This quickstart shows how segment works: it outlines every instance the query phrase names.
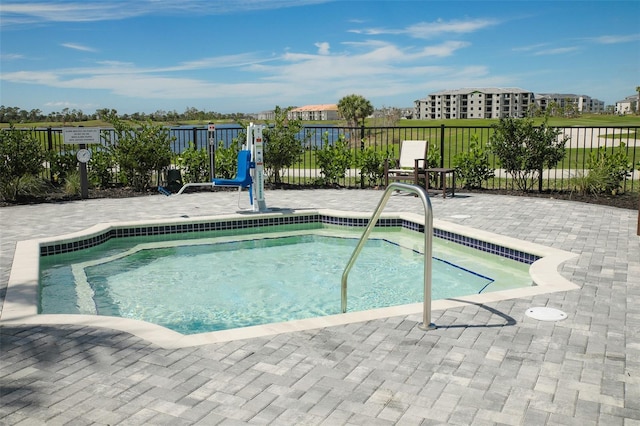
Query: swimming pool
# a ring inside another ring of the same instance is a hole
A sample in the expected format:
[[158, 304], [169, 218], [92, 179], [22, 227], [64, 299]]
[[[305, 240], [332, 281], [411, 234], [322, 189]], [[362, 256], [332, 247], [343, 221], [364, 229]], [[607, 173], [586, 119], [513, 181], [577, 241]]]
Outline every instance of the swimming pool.
[[[131, 237], [111, 240], [91, 249], [41, 258], [40, 314], [97, 314], [143, 320], [186, 334], [191, 334], [340, 314], [340, 276], [363, 231], [358, 227], [329, 225], [318, 222], [309, 224], [262, 226], [259, 233], [241, 235], [217, 236], [217, 232], [186, 234], [184, 239], [166, 241], [158, 237]], [[355, 266], [349, 286], [349, 313], [423, 301], [424, 237], [422, 233], [399, 227], [381, 227], [372, 234]], [[527, 263], [472, 249], [436, 237], [433, 248], [433, 299], [449, 298], [532, 285]]]
[[[4, 323], [39, 324], [80, 324], [118, 329], [141, 337], [164, 347], [182, 347], [348, 323], [392, 316], [419, 314], [422, 310], [422, 303], [412, 303], [378, 309], [246, 327], [238, 329], [186, 335], [146, 322], [132, 319], [81, 314], [38, 314], [39, 261], [43, 257], [92, 249], [108, 242], [122, 240], [126, 237], [149, 237], [167, 240], [183, 240], [187, 234], [200, 234], [213, 231], [234, 239], [243, 234], [248, 234], [265, 227], [290, 225], [307, 226], [319, 223], [326, 225], [364, 227], [370, 214], [338, 211], [319, 210], [286, 213], [242, 214], [198, 218], [103, 224], [96, 225], [84, 231], [58, 237], [18, 242], [4, 305], [0, 320]], [[503, 299], [577, 288], [557, 273], [558, 264], [576, 256], [570, 253], [445, 222], [434, 220], [434, 234], [446, 241], [530, 263], [529, 274], [535, 285], [517, 289], [510, 289], [443, 300], [433, 301], [433, 310], [444, 309], [469, 303], [484, 303]], [[395, 213], [381, 216], [377, 227], [397, 227], [419, 232], [425, 228], [419, 215]]]

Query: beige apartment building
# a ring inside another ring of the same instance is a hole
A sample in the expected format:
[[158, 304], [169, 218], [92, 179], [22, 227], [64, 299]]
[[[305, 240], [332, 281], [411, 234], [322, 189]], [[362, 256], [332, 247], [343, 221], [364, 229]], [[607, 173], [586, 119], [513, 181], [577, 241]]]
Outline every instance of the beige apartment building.
[[295, 108], [289, 111], [288, 116], [289, 119], [299, 119], [305, 121], [318, 121], [335, 120], [339, 119], [337, 104], [322, 104], [320, 105], [309, 105]]
[[466, 88], [454, 90], [446, 90], [429, 94], [426, 98], [415, 101], [414, 119], [446, 119], [489, 118], [522, 117], [526, 116], [531, 104], [535, 102], [534, 93], [518, 88]]
[[565, 94], [555, 94], [535, 94], [535, 100], [537, 107], [544, 111], [552, 104], [554, 104], [560, 108], [565, 108], [569, 106], [573, 107], [576, 112], [583, 113], [602, 113], [605, 109], [605, 102], [585, 95]]
[[635, 112], [640, 114], [640, 95], [636, 94], [629, 96], [622, 100], [616, 102], [615, 107], [615, 113], [619, 115], [624, 115], [631, 114]]
[[[292, 108], [287, 115], [287, 119], [299, 119], [305, 121], [314, 121], [339, 120], [337, 104], [321, 104], [319, 105], [310, 105]], [[275, 120], [275, 112], [272, 110], [259, 112], [255, 117], [259, 120]]]

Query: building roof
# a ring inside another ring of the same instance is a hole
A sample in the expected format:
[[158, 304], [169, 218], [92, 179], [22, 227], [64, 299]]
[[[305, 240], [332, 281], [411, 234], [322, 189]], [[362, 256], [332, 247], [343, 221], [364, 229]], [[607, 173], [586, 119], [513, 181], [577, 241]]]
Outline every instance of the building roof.
[[532, 92], [519, 88], [463, 88], [459, 89], [449, 90], [444, 90], [437, 92], [432, 93], [429, 95], [440, 95], [447, 94], [452, 95], [467, 94], [475, 92], [488, 93], [512, 93], [516, 92], [521, 93], [530, 93]]
[[313, 111], [337, 111], [337, 108], [338, 109], [336, 104], [320, 104], [318, 105], [308, 105], [300, 107], [295, 108], [291, 110], [292, 112]]
[[631, 95], [626, 97], [622, 100], [616, 101], [617, 103], [626, 102], [633, 102], [638, 100], [638, 96], [636, 93], [635, 95]]

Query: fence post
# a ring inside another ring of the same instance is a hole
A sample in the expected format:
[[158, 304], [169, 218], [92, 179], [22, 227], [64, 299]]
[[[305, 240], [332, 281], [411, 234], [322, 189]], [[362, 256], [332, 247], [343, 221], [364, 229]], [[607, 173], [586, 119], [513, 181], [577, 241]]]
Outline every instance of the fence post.
[[[365, 148], [365, 144], [364, 140], [365, 136], [365, 129], [364, 122], [361, 126], [360, 139], [361, 140], [360, 144], [361, 154], [362, 154]], [[360, 171], [360, 185], [361, 189], [364, 189], [364, 180], [362, 174], [362, 168]]]
[[[48, 126], [47, 130], [47, 134], [48, 150], [49, 152], [53, 151], [52, 129], [53, 128], [49, 127]], [[51, 165], [49, 163], [49, 173], [50, 181], [53, 185], [54, 181]]]
[[540, 169], [539, 171], [538, 184], [538, 191], [541, 192], [542, 192], [543, 188], [543, 169]]
[[440, 147], [440, 168], [444, 168], [444, 156], [445, 136], [444, 134], [445, 130], [445, 124], [441, 124], [441, 128]]
[[192, 134], [194, 149], [200, 149], [197, 138], [197, 129], [195, 126], [192, 130]]

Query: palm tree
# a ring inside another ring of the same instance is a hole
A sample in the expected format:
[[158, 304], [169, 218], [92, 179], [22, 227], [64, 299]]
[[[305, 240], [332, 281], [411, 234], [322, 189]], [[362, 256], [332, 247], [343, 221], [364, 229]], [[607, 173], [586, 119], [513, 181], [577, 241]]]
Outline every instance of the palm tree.
[[373, 113], [374, 109], [370, 101], [361, 96], [362, 95], [351, 94], [340, 99], [337, 105], [339, 114], [351, 125], [356, 126], [359, 124], [359, 120], [362, 119], [362, 125], [364, 125], [365, 118]]

